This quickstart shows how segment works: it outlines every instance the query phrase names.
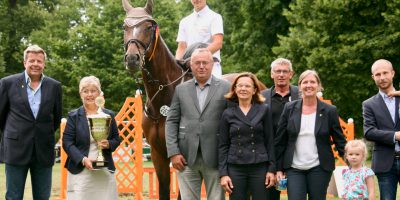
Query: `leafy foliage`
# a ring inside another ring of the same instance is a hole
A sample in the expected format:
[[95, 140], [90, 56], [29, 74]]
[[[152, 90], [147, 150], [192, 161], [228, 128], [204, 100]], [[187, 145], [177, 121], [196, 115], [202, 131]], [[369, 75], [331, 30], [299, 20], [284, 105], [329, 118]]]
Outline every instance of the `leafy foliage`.
[[218, 1], [219, 5], [215, 7], [215, 11], [220, 11], [224, 20], [224, 44], [222, 52], [222, 64], [225, 72], [230, 72], [249, 71], [257, 74], [261, 80], [265, 81], [270, 86], [273, 82], [268, 78], [270, 70], [269, 65], [276, 58], [270, 49], [277, 44], [278, 40], [277, 35], [281, 34], [285, 35], [288, 30], [288, 23], [286, 19], [282, 14], [282, 10], [288, 7], [290, 0], [273, 0], [269, 1], [251, 0], [247, 1], [235, 0]]
[[[335, 0], [272, 0], [268, 1], [256, 0], [207, 0], [209, 7], [222, 15], [224, 22], [224, 45], [222, 51], [222, 63], [224, 73], [246, 71], [256, 73], [261, 80], [269, 86], [273, 84], [269, 77], [269, 64], [278, 57], [286, 57], [292, 61], [297, 75], [306, 69], [313, 68], [319, 72], [325, 88], [324, 97], [333, 100], [343, 118], [355, 117], [356, 127], [361, 134], [361, 102], [378, 91], [371, 78], [370, 67], [375, 60], [382, 58], [389, 59], [400, 74], [400, 26], [400, 1], [358, 0], [349, 1]], [[107, 102], [106, 106], [117, 112], [127, 96], [133, 96], [136, 88], [141, 87], [126, 73], [123, 61], [123, 38], [122, 24], [125, 14], [120, 1], [92, 0], [45, 0], [27, 1], [8, 0], [0, 2], [0, 77], [23, 71], [22, 54], [28, 44], [38, 44], [46, 50], [48, 57], [45, 74], [63, 82], [64, 104], [64, 113], [81, 105], [78, 90], [79, 81], [83, 76], [94, 75], [100, 78]], [[176, 37], [180, 19], [193, 11], [190, 1], [182, 0], [178, 3], [172, 0], [154, 0], [153, 15], [159, 25], [161, 35], [174, 55], [177, 46]], [[132, 6], [144, 7], [146, 0], [130, 0]], [[396, 87], [400, 81], [398, 74], [395, 81]], [[298, 82], [295, 76], [293, 83]]]
[[[284, 12], [290, 23], [290, 33], [286, 36], [280, 36], [280, 45], [272, 49], [274, 53], [291, 59], [297, 72], [312, 68], [318, 71], [320, 75], [325, 88], [325, 98], [334, 100], [334, 104], [338, 105], [339, 113], [345, 118], [354, 117], [360, 133], [362, 121], [361, 102], [377, 92], [371, 77], [370, 67], [375, 60], [382, 58], [390, 60], [395, 66], [399, 66], [398, 45], [400, 41], [398, 28], [389, 19], [399, 18], [398, 3], [387, 4], [383, 1], [358, 0], [352, 1], [343, 1], [327, 0], [323, 1], [299, 0], [290, 6], [290, 10]], [[393, 30], [386, 29], [389, 25]]]

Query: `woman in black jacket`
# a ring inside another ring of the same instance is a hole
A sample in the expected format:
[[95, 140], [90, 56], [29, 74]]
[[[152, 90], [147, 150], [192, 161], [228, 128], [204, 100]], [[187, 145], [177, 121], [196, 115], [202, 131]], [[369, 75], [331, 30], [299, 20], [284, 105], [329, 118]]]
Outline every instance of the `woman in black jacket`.
[[326, 199], [326, 195], [327, 189], [332, 173], [335, 168], [335, 161], [331, 146], [333, 142], [341, 157], [343, 157], [346, 140], [341, 129], [337, 112], [335, 106], [325, 103], [318, 99], [317, 94], [322, 88], [320, 79], [316, 71], [312, 70], [307, 70], [299, 76], [298, 86], [301, 93], [301, 99], [286, 103], [278, 124], [277, 135], [275, 139], [276, 144], [277, 168], [277, 177], [278, 181], [287, 175], [288, 200], [303, 200], [307, 199], [316, 200], [321, 200]]
[[228, 100], [234, 103], [224, 111], [221, 119], [219, 135], [219, 170], [222, 188], [230, 194], [230, 200], [241, 200], [246, 198], [248, 190], [254, 200], [266, 200], [266, 189], [275, 184], [275, 165], [273, 139], [272, 122], [270, 118], [270, 112], [267, 106], [263, 103], [264, 99], [257, 84], [258, 81], [255, 75], [250, 73], [242, 73], [234, 80], [229, 93], [224, 97]]

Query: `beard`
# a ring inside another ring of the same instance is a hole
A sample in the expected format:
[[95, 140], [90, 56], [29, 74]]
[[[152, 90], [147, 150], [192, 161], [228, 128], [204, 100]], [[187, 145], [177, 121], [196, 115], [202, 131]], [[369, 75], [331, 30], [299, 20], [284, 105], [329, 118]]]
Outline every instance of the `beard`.
[[390, 88], [391, 86], [392, 88], [392, 82], [388, 81], [384, 81], [386, 82], [376, 82], [377, 87], [381, 90], [385, 90]]

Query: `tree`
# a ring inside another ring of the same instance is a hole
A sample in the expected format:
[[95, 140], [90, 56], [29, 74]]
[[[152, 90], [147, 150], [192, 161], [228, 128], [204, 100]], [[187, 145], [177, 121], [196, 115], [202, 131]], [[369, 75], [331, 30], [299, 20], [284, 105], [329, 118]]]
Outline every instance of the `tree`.
[[291, 59], [296, 67], [296, 71], [300, 73], [306, 69], [312, 68], [319, 72], [325, 90], [324, 97], [333, 100], [334, 104], [338, 106], [339, 114], [345, 118], [355, 118], [357, 133], [361, 132], [362, 125], [361, 102], [377, 92], [371, 77], [370, 67], [374, 61], [380, 58], [385, 58], [393, 62], [395, 66], [400, 66], [400, 58], [398, 54], [400, 38], [398, 26], [395, 25], [400, 17], [398, 12], [399, 2], [386, 3], [385, 1], [369, 0], [340, 1], [332, 0], [299, 0], [289, 6], [291, 8], [283, 12], [290, 24], [290, 33], [286, 36], [280, 36], [279, 45], [272, 49], [274, 53]]
[[276, 58], [270, 49], [277, 44], [278, 40], [277, 35], [286, 35], [288, 30], [289, 25], [286, 19], [282, 14], [283, 9], [288, 7], [290, 0], [273, 0], [269, 1], [253, 0], [246, 1], [236, 0], [230, 0], [228, 1], [210, 1], [210, 6], [215, 5], [213, 8], [222, 14], [224, 21], [224, 45], [222, 51], [222, 64], [225, 72], [231, 72], [250, 71], [257, 74], [261, 79], [269, 85], [273, 84], [268, 76], [270, 71], [269, 64]]
[[[81, 105], [78, 88], [79, 81], [83, 76], [94, 75], [100, 79], [106, 100], [106, 106], [116, 112], [120, 109], [126, 97], [135, 95], [135, 90], [141, 87], [126, 71], [123, 62], [124, 57], [123, 40], [123, 31], [122, 27], [125, 14], [122, 7], [121, 1], [103, 1], [59, 0], [60, 5], [55, 8], [53, 12], [46, 15], [46, 23], [43, 29], [33, 32], [30, 38], [30, 42], [42, 44], [49, 54], [49, 61], [46, 68], [46, 73], [55, 78], [63, 83], [64, 105], [64, 113]], [[167, 1], [161, 1], [154, 5], [153, 15], [159, 26], [161, 35], [166, 38], [165, 41], [170, 45], [176, 47], [175, 39], [179, 18], [179, 12], [176, 11], [175, 2]], [[145, 1], [138, 0], [130, 3], [135, 7], [144, 7]]]
[[42, 6], [42, 2], [48, 2], [45, 4], [50, 4], [50, 1], [29, 1], [25, 0], [21, 1], [14, 0], [0, 1], [0, 51], [1, 49], [0, 58], [0, 76], [2, 77], [11, 74], [23, 71], [22, 60], [23, 62], [23, 51], [27, 45], [27, 40], [33, 30], [40, 29], [44, 24], [43, 13], [45, 10]]

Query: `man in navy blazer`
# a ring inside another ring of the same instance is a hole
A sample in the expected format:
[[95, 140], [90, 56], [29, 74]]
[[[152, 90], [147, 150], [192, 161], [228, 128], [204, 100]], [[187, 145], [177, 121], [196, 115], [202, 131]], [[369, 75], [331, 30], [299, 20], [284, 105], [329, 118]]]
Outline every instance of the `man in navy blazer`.
[[6, 180], [6, 199], [19, 200], [23, 199], [26, 177], [29, 169], [31, 176], [33, 198], [36, 200], [45, 200], [50, 199], [52, 172], [55, 157], [54, 153], [55, 137], [55, 131], [59, 128], [62, 112], [62, 91], [60, 82], [44, 75], [43, 72], [45, 65], [46, 54], [44, 50], [35, 44], [27, 48], [24, 52], [24, 72], [0, 79], [0, 129], [2, 133], [2, 138], [0, 146], [0, 161], [5, 162]]
[[388, 60], [380, 59], [375, 62], [371, 67], [372, 77], [379, 89], [379, 93], [364, 101], [362, 105], [363, 109], [363, 113], [364, 123], [363, 127], [364, 131], [364, 135], [366, 139], [375, 143], [372, 158], [372, 168], [378, 179], [381, 200], [395, 200], [396, 198], [397, 184], [400, 183], [400, 148], [399, 144], [400, 136], [400, 128], [399, 109], [400, 97], [391, 97], [390, 93], [396, 90], [393, 85], [393, 78], [395, 74], [392, 64]]
[[[291, 61], [287, 59], [283, 58], [278, 58], [271, 63], [271, 77], [274, 81], [274, 85], [270, 88], [261, 92], [261, 94], [266, 98], [264, 103], [268, 105], [272, 121], [274, 137], [275, 139], [279, 120], [283, 110], [285, 104], [291, 101], [298, 100], [299, 94], [298, 87], [290, 84], [290, 81], [294, 74]], [[280, 200], [280, 191], [275, 188], [276, 187], [272, 187], [267, 189], [267, 195], [269, 200]]]

